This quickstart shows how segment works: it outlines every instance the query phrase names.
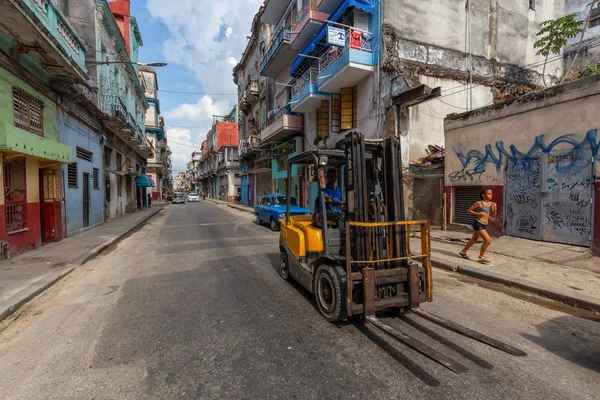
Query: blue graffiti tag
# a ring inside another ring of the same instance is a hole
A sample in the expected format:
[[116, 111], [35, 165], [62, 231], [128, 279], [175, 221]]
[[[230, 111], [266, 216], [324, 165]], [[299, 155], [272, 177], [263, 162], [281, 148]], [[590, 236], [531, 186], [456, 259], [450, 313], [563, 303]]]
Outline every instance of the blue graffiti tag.
[[[485, 169], [485, 164], [489, 163], [495, 165], [497, 172], [501, 170], [505, 158], [514, 162], [521, 161], [526, 169], [531, 169], [532, 165], [531, 158], [538, 153], [548, 154], [557, 146], [561, 144], [567, 144], [572, 146], [565, 158], [570, 154], [575, 154], [585, 149], [591, 149], [593, 158], [599, 157], [600, 143], [597, 137], [598, 129], [593, 129], [588, 132], [583, 140], [578, 141], [578, 135], [570, 134], [564, 135], [554, 140], [548, 145], [545, 144], [545, 135], [540, 135], [536, 137], [534, 143], [527, 153], [523, 153], [514, 145], [509, 146], [510, 151], [506, 151], [503, 141], [497, 141], [494, 146], [497, 152], [493, 151], [492, 144], [485, 145], [485, 154], [478, 150], [470, 150], [465, 156], [461, 151], [454, 150], [460, 160], [463, 167], [467, 168], [473, 161], [475, 173], [482, 173]], [[563, 172], [569, 170], [572, 164], [581, 160], [576, 160], [565, 166], [557, 166], [557, 172]]]

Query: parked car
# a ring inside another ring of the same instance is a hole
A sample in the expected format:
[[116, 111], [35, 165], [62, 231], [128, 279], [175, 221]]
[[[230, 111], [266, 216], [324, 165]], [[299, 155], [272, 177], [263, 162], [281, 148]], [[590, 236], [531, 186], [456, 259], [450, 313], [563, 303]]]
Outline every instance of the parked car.
[[[280, 224], [280, 220], [285, 217], [287, 197], [286, 195], [278, 194], [270, 194], [263, 197], [259, 203], [254, 206], [254, 211], [256, 219], [256, 223], [260, 224], [268, 222], [270, 226], [271, 230], [275, 231], [279, 230]], [[291, 197], [290, 201], [291, 205], [290, 212], [291, 215], [312, 215], [311, 211], [297, 206], [297, 200], [295, 197]]]
[[185, 204], [185, 196], [183, 192], [175, 192], [174, 194], [173, 192], [173, 197], [172, 204]]
[[198, 194], [194, 192], [190, 192], [187, 197], [187, 201], [190, 202], [199, 202], [199, 198]]

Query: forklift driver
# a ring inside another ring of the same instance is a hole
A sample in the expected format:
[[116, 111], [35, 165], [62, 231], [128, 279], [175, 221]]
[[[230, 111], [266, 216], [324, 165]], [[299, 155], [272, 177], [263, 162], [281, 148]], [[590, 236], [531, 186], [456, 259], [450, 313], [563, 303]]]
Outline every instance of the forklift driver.
[[[345, 204], [343, 201], [342, 191], [337, 185], [338, 174], [336, 169], [333, 168], [328, 170], [327, 175], [327, 185], [323, 191], [326, 202], [326, 206], [327, 220], [330, 221], [335, 222], [339, 229], [343, 229], [345, 225], [345, 218], [344, 214]], [[320, 202], [318, 196], [315, 202], [315, 208], [317, 215], [320, 215]]]

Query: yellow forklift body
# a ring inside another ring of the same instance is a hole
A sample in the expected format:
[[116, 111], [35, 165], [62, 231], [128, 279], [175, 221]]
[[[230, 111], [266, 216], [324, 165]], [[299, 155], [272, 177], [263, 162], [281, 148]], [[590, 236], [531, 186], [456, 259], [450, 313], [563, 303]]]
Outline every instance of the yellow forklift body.
[[280, 235], [282, 239], [286, 244], [289, 250], [297, 260], [306, 256], [307, 252], [324, 252], [324, 246], [322, 230], [313, 226], [312, 221], [312, 216], [291, 216], [289, 224], [287, 224], [285, 219], [281, 221]]

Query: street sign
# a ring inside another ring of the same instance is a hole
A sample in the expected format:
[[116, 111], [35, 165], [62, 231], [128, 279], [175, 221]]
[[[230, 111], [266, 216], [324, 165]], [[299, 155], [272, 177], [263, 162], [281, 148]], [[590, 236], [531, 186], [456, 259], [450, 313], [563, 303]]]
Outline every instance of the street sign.
[[334, 27], [330, 25], [327, 28], [327, 44], [334, 46], [345, 47], [346, 41], [346, 31], [342, 28]]

